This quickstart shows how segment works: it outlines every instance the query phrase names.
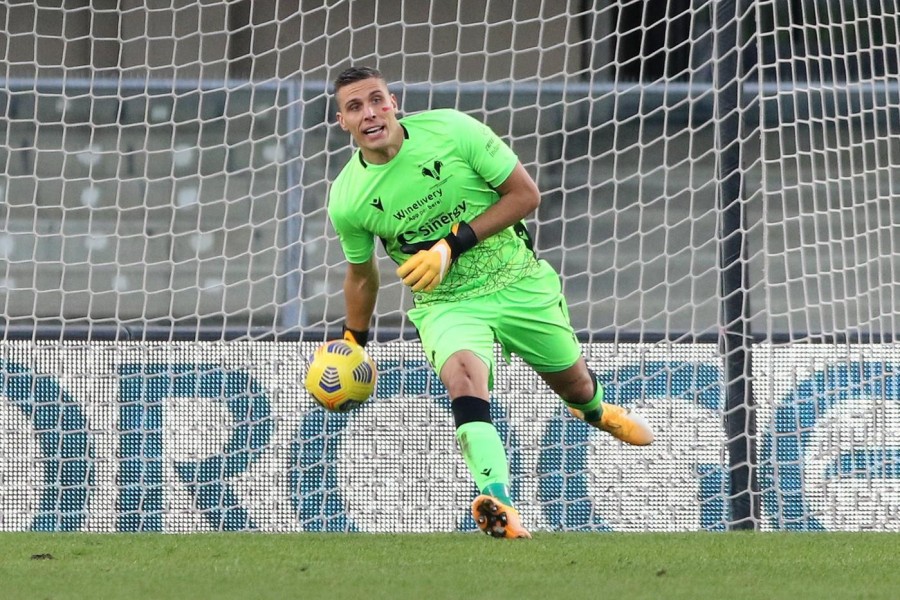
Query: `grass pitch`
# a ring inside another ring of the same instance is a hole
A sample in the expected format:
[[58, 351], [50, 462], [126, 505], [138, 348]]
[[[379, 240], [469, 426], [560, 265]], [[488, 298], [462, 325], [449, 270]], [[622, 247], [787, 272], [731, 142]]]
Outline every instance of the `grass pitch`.
[[480, 534], [203, 534], [189, 535], [0, 533], [0, 599], [231, 598], [423, 599], [430, 600], [467, 598], [565, 600], [585, 598], [712, 599], [896, 598], [900, 592], [900, 571], [896, 566], [900, 540], [895, 534], [843, 533], [731, 533], [641, 534], [595, 533], [536, 533], [533, 540], [494, 540]]

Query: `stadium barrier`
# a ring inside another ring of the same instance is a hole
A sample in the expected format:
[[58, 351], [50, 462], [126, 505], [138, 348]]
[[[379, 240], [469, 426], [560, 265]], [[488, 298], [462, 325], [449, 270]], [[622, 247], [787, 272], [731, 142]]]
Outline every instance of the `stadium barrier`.
[[[421, 357], [418, 341], [375, 344], [371, 351], [381, 371], [376, 394], [369, 404], [350, 414], [328, 414], [314, 404], [300, 383], [315, 342], [66, 342], [0, 341], [0, 530], [194, 532], [215, 530], [412, 532], [473, 530], [467, 507], [475, 491], [456, 448], [448, 402], [443, 387]], [[560, 403], [520, 361], [498, 362], [492, 414], [510, 453], [513, 493], [528, 525], [537, 530], [659, 531], [725, 530], [729, 522], [728, 474], [730, 469], [723, 420], [723, 380], [715, 344], [660, 343], [584, 344], [589, 364], [606, 383], [611, 401], [639, 409], [657, 429], [657, 442], [646, 448], [627, 447], [565, 415]], [[753, 390], [757, 403], [759, 493], [762, 498], [762, 529], [845, 530], [896, 529], [898, 453], [894, 435], [900, 427], [900, 354], [890, 345], [795, 345], [790, 348], [761, 344], [753, 348]]]

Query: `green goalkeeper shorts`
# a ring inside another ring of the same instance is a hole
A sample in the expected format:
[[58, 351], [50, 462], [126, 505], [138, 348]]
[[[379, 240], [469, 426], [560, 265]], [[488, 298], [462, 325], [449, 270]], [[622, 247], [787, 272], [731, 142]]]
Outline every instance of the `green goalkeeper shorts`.
[[504, 288], [484, 296], [414, 308], [409, 313], [410, 319], [417, 327], [426, 357], [438, 375], [446, 360], [457, 351], [468, 350], [477, 355], [488, 365], [490, 373], [489, 385], [492, 390], [495, 363], [494, 342], [498, 342], [507, 361], [513, 352], [537, 372], [557, 372], [572, 366], [581, 355], [581, 348], [572, 328], [559, 276], [547, 262], [542, 260], [539, 268], [532, 274]]

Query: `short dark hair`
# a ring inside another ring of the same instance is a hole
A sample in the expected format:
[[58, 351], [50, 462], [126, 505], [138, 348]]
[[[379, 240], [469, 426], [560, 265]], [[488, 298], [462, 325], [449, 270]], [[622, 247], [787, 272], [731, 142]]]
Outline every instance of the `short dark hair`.
[[380, 71], [376, 68], [363, 66], [364, 67], [350, 67], [341, 72], [334, 80], [334, 91], [335, 95], [344, 86], [360, 81], [372, 78], [384, 79]]

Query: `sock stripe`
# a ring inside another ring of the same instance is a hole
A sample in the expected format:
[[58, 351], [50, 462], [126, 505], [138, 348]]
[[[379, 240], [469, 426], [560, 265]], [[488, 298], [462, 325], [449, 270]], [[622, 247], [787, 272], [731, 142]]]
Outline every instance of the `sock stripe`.
[[[598, 412], [602, 411], [602, 404], [605, 394], [603, 385], [599, 381], [594, 373], [589, 370], [594, 382], [594, 393], [593, 397], [589, 402], [580, 404], [572, 402], [564, 401], [565, 404], [570, 407], [583, 412], [587, 418], [588, 413]], [[595, 419], [586, 419], [589, 420], [597, 420]]]
[[490, 414], [490, 405], [487, 400], [473, 396], [460, 396], [452, 400], [451, 405], [455, 424], [457, 428], [468, 423], [475, 422], [480, 422], [491, 423], [492, 421]]

